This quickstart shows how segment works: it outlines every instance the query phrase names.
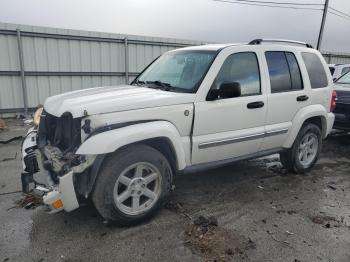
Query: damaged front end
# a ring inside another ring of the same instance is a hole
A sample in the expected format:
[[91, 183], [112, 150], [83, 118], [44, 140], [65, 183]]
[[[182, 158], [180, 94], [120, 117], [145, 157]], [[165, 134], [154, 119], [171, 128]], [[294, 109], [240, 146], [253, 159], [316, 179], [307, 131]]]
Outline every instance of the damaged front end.
[[[79, 195], [78, 191], [81, 186], [79, 182], [82, 176], [93, 163], [96, 156], [92, 155], [85, 156], [74, 154], [81, 143], [81, 118], [73, 118], [70, 113], [66, 113], [59, 117], [54, 116], [44, 111], [41, 114], [39, 126], [30, 128], [25, 138], [22, 145], [23, 172], [21, 176], [22, 186], [23, 192], [27, 193], [33, 191], [42, 196], [44, 204], [49, 207], [51, 212], [57, 212], [61, 210], [71, 211], [79, 207], [79, 203], [78, 199]], [[47, 175], [47, 181], [44, 185], [36, 182], [33, 175], [39, 171], [39, 166], [42, 166]], [[40, 157], [42, 165], [37, 164]]]

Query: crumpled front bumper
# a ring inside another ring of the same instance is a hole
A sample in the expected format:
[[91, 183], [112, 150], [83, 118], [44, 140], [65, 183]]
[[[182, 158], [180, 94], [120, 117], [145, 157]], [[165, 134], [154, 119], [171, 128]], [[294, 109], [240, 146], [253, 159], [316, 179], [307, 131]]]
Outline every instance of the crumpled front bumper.
[[39, 166], [37, 158], [37, 143], [36, 145], [37, 131], [35, 128], [30, 128], [22, 143], [22, 161], [23, 171], [21, 175], [22, 189], [24, 193], [32, 192], [43, 198], [43, 203], [48, 207], [51, 213], [55, 213], [59, 211], [64, 210], [68, 212], [78, 208], [79, 204], [73, 183], [74, 173], [72, 170], [58, 177], [58, 182], [54, 183], [50, 177], [49, 173], [47, 171], [47, 185], [39, 184], [34, 180], [33, 175], [39, 171]]

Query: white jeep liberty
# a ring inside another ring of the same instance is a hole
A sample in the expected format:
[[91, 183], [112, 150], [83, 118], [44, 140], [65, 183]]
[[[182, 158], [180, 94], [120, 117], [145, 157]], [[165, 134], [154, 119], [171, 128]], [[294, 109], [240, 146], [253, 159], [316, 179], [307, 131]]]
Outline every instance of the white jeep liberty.
[[[60, 210], [71, 211], [79, 207], [82, 200], [90, 198], [104, 219], [126, 225], [134, 224], [152, 216], [162, 205], [173, 188], [173, 179], [176, 173], [184, 173], [226, 164], [235, 161], [279, 153], [283, 166], [291, 172], [302, 173], [309, 171], [314, 165], [319, 155], [323, 140], [331, 131], [334, 120], [335, 95], [332, 89], [332, 79], [326, 63], [320, 53], [307, 44], [293, 41], [256, 39], [248, 44], [222, 44], [188, 47], [167, 52], [154, 61], [129, 85], [117, 87], [101, 87], [71, 92], [47, 98], [43, 108], [36, 112], [34, 119], [37, 126], [30, 129], [23, 143], [23, 166], [22, 181], [23, 191], [28, 192], [33, 183], [43, 194], [43, 200], [53, 213]], [[48, 186], [38, 185], [32, 177], [39, 169], [35, 151], [39, 149], [43, 165], [47, 173]]]

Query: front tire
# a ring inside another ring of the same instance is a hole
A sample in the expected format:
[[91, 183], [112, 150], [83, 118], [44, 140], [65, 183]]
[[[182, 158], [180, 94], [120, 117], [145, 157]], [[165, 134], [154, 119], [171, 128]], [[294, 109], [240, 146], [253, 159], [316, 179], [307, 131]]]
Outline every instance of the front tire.
[[283, 166], [289, 171], [301, 174], [304, 173], [309, 172], [316, 163], [322, 148], [322, 136], [320, 128], [316, 125], [312, 123], [306, 123], [302, 127], [293, 144], [292, 148], [280, 153], [280, 159]]
[[167, 198], [171, 190], [173, 179], [172, 169], [167, 159], [157, 150], [149, 146], [141, 144], [134, 144], [126, 147], [112, 154], [104, 161], [103, 166], [96, 181], [92, 197], [93, 202], [96, 208], [104, 219], [122, 225], [133, 225], [141, 222], [153, 216], [160, 208]]

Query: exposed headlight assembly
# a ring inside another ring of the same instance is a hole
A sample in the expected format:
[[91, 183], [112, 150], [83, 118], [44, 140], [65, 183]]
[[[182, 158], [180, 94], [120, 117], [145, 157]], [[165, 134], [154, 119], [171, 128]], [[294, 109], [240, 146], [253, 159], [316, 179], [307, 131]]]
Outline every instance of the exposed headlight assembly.
[[43, 111], [43, 107], [41, 107], [37, 109], [34, 114], [33, 118], [33, 122], [35, 126], [39, 126], [40, 120], [41, 115]]

